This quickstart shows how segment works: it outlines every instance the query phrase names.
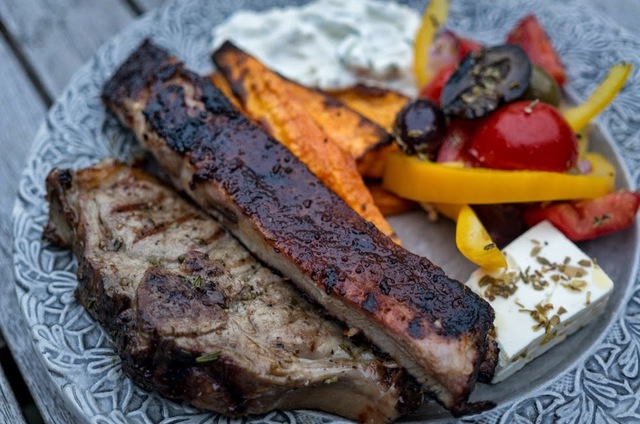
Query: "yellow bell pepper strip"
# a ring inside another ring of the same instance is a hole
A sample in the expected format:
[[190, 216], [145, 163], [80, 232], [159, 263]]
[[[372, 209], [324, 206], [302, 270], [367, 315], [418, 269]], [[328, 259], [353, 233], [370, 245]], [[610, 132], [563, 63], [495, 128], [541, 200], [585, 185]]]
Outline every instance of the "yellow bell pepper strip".
[[433, 203], [484, 204], [563, 200], [594, 198], [611, 192], [614, 188], [615, 168], [601, 155], [590, 153], [583, 158], [591, 162], [592, 171], [587, 175], [540, 171], [518, 170], [512, 171], [483, 168], [469, 168], [458, 165], [424, 161], [412, 156], [408, 156], [400, 152], [395, 152], [388, 157], [383, 177], [383, 187], [401, 197], [420, 202]]
[[464, 204], [444, 203], [434, 203], [430, 205], [437, 211], [438, 215], [439, 214], [446, 217], [453, 221], [457, 221], [458, 216], [463, 205]]
[[612, 66], [607, 76], [591, 94], [588, 99], [579, 105], [570, 108], [564, 111], [563, 115], [570, 126], [575, 132], [579, 132], [597, 115], [607, 106], [609, 105], [624, 85], [628, 78], [633, 66], [629, 63], [620, 63]]
[[589, 151], [589, 131], [586, 129], [584, 129], [577, 134], [578, 144], [578, 158], [583, 159]]
[[448, 0], [431, 0], [423, 15], [421, 23], [414, 40], [414, 61], [413, 66], [414, 74], [418, 87], [424, 86], [432, 77], [429, 73], [427, 65], [428, 59], [428, 51], [436, 34], [448, 17], [449, 4]]
[[456, 222], [456, 244], [459, 251], [469, 260], [482, 268], [491, 269], [496, 269], [507, 265], [505, 257], [493, 241], [481, 221], [470, 206], [461, 204], [454, 204], [436, 203], [432, 205], [438, 213]]
[[505, 268], [507, 265], [506, 259], [501, 251], [493, 241], [485, 228], [471, 207], [467, 205], [462, 205], [458, 216], [456, 226], [456, 245], [460, 252], [468, 259], [482, 268], [489, 269]]

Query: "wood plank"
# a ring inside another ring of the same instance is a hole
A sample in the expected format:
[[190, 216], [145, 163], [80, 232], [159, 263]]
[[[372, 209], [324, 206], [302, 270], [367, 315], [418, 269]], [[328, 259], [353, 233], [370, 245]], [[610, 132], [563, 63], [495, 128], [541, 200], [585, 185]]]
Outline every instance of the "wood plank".
[[[0, 217], [0, 273], [13, 276], [11, 212], [23, 164], [36, 131], [46, 112], [46, 103], [60, 94], [75, 71], [107, 40], [134, 20], [136, 15], [131, 7], [123, 0], [60, 0], [53, 3], [47, 0], [2, 0], [0, 4], [0, 22], [11, 45], [22, 58], [22, 67], [7, 44], [0, 37], [0, 84], [5, 102], [0, 102], [0, 165], [0, 205], [4, 205]], [[45, 423], [68, 423], [78, 421], [67, 407], [59, 391], [51, 380], [31, 341], [26, 323], [19, 309], [12, 278], [0, 282], [0, 308], [3, 312], [0, 326], [5, 339]], [[25, 422], [6, 416], [4, 409], [0, 413], [0, 422]], [[1, 400], [8, 407], [10, 402]]]
[[46, 0], [1, 0], [0, 5], [0, 18], [11, 38], [28, 61], [50, 97], [55, 98], [67, 84], [72, 74], [107, 40], [135, 19], [134, 11], [124, 1], [112, 0], [60, 0], [53, 2]]
[[[38, 126], [44, 117], [46, 109], [44, 102], [24, 73], [17, 60], [3, 38], [0, 37], [0, 90], [5, 101], [0, 102], [0, 182], [0, 203], [1, 207], [0, 220], [0, 275], [13, 276], [11, 212], [17, 190], [18, 183], [29, 148]], [[16, 363], [28, 386], [45, 422], [50, 423], [69, 423], [77, 421], [65, 407], [61, 396], [51, 380], [28, 335], [28, 329], [18, 305], [13, 277], [8, 277], [0, 279], [0, 329]], [[0, 422], [20, 422], [12, 420], [4, 420], [0, 412]]]
[[20, 424], [25, 422], [16, 399], [2, 369], [0, 367], [0, 422], [5, 423], [13, 423]]

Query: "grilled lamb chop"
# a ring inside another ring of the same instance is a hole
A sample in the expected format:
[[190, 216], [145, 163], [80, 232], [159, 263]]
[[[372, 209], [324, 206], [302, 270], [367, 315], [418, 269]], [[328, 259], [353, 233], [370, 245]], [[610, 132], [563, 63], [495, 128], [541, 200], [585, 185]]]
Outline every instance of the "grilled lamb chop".
[[411, 373], [455, 416], [492, 407], [490, 402], [469, 403], [468, 398], [480, 375], [489, 378], [495, 366], [497, 348], [491, 334], [494, 314], [490, 305], [459, 282], [451, 279], [437, 266], [397, 245], [359, 216], [323, 184], [283, 146], [241, 115], [208, 79], [195, 74], [164, 50], [147, 41], [132, 54], [103, 88], [102, 100], [154, 155], [175, 186], [183, 190], [208, 212], [219, 219], [255, 255], [282, 273], [332, 315], [358, 329]]
[[50, 220], [45, 232], [46, 238], [73, 249], [79, 261], [77, 299], [113, 336], [125, 372], [142, 386], [173, 399], [185, 400], [196, 406], [234, 416], [266, 412], [275, 409], [317, 409], [365, 422], [388, 422], [418, 405], [422, 396], [417, 385], [394, 361], [377, 359], [366, 347], [359, 347], [343, 336], [342, 328], [327, 319], [292, 286], [260, 263], [216, 222], [168, 188], [141, 171], [106, 160], [94, 167], [78, 171], [54, 170], [47, 179]]

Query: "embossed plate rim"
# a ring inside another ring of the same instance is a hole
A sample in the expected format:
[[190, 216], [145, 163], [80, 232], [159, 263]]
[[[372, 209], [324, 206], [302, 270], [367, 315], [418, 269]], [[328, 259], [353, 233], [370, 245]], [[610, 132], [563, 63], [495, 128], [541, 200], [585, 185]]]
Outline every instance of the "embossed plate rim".
[[[82, 167], [108, 154], [126, 159], [132, 152], [131, 137], [123, 134], [105, 116], [96, 93], [97, 86], [144, 36], [149, 36], [178, 55], [199, 72], [210, 69], [207, 55], [203, 55], [203, 28], [184, 24], [188, 22], [215, 22], [234, 9], [244, 7], [259, 9], [266, 6], [258, 0], [240, 2], [219, 1], [213, 4], [204, 0], [185, 2], [175, 0], [139, 20], [101, 47], [94, 57], [76, 73], [68, 87], [55, 103], [35, 139], [19, 189], [19, 196], [14, 209], [14, 261], [18, 299], [43, 362], [71, 408], [82, 419], [98, 423], [179, 421], [184, 422], [203, 422], [213, 417], [218, 421], [243, 422], [201, 412], [194, 408], [165, 400], [134, 385], [120, 372], [119, 362], [104, 332], [73, 300], [74, 264], [68, 253], [52, 248], [44, 248], [39, 238], [46, 218], [46, 205], [42, 197], [44, 176], [52, 166]], [[593, 346], [577, 355], [574, 362], [560, 374], [511, 399], [509, 403], [483, 415], [462, 420], [486, 422], [525, 420], [548, 415], [568, 420], [582, 417], [573, 411], [594, 418], [599, 414], [611, 418], [628, 410], [629, 420], [640, 419], [639, 405], [624, 392], [625, 383], [630, 391], [638, 391], [638, 370], [630, 360], [618, 366], [609, 359], [632, 358], [639, 353], [640, 313], [640, 283], [637, 276], [639, 231], [637, 226], [610, 240], [632, 243], [633, 262], [626, 288], [616, 301], [626, 307], [607, 317], [607, 324]], [[588, 93], [606, 70], [593, 65], [612, 57], [640, 63], [640, 43], [597, 16], [593, 16], [572, 0], [559, 5], [541, 1], [503, 1], [489, 9], [492, 1], [466, 2], [459, 0], [452, 4], [452, 26], [475, 35], [485, 42], [505, 33], [486, 23], [496, 21], [509, 28], [526, 10], [535, 9], [543, 22], [551, 25], [551, 36], [560, 36], [558, 47], [564, 59], [583, 64], [579, 67], [569, 66], [570, 91], [578, 96]], [[640, 115], [640, 99], [627, 92], [599, 120], [614, 146], [603, 146], [611, 158], [626, 164], [619, 178], [621, 186], [638, 186], [640, 175], [640, 153], [632, 149], [639, 144], [640, 123], [632, 117]], [[259, 422], [331, 421], [337, 418], [320, 413], [304, 411], [276, 412], [254, 419]], [[593, 43], [592, 50], [567, 48], [571, 32]], [[575, 21], [593, 27], [586, 34]], [[590, 390], [595, 383], [603, 386], [603, 393]], [[562, 21], [568, 15], [576, 17], [572, 24]], [[439, 421], [449, 419], [437, 414], [432, 417]], [[637, 85], [638, 77], [635, 71], [631, 81]], [[497, 15], [499, 8], [509, 19]], [[415, 7], [423, 2], [409, 1]], [[469, 20], [476, 15], [483, 20]], [[86, 139], [99, 141], [94, 145]]]

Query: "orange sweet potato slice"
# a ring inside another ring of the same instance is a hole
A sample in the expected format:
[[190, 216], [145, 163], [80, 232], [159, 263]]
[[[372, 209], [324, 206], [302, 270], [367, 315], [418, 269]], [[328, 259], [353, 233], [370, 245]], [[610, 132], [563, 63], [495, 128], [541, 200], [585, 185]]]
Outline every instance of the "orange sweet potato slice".
[[326, 93], [337, 99], [344, 104], [384, 128], [387, 132], [391, 133], [394, 121], [397, 114], [409, 100], [407, 96], [392, 90], [360, 84], [358, 84], [347, 88], [334, 90], [327, 90]]
[[328, 130], [328, 125], [320, 126], [308, 110], [309, 103], [300, 97], [305, 91], [296, 89], [297, 84], [287, 80], [269, 69], [255, 58], [230, 43], [226, 43], [213, 54], [213, 60], [221, 75], [227, 80], [229, 88], [247, 115], [288, 148], [297, 157], [324, 183], [365, 219], [371, 222], [381, 231], [390, 236], [395, 237], [393, 230], [375, 204], [371, 195], [358, 171], [354, 158], [335, 141], [333, 135]]
[[[333, 96], [349, 107], [391, 132], [396, 115], [409, 100], [407, 96], [394, 91], [382, 88], [359, 84], [343, 89], [326, 91], [329, 95]], [[385, 216], [403, 213], [416, 209], [419, 204], [400, 197], [384, 189], [379, 184], [367, 184], [377, 206]], [[360, 166], [366, 167], [369, 171], [369, 175], [374, 176], [381, 175], [387, 154], [396, 149], [396, 145], [389, 145], [370, 153], [360, 161]]]
[[233, 92], [229, 83], [225, 78], [220, 72], [214, 72], [208, 77], [211, 81], [231, 102], [239, 111], [246, 115], [246, 112], [243, 107], [238, 98], [236, 98]]
[[416, 202], [402, 198], [391, 192], [386, 190], [378, 183], [369, 183], [367, 186], [374, 200], [374, 202], [384, 216], [390, 216], [405, 213], [419, 208], [419, 204]]
[[[391, 133], [395, 117], [402, 107], [409, 101], [408, 97], [398, 92], [382, 88], [359, 84], [343, 89], [325, 91], [330, 95], [357, 112], [384, 128], [387, 132]], [[387, 155], [396, 149], [395, 144], [389, 144], [378, 149], [372, 150], [359, 160], [359, 169], [364, 176], [372, 178], [381, 178]]]

